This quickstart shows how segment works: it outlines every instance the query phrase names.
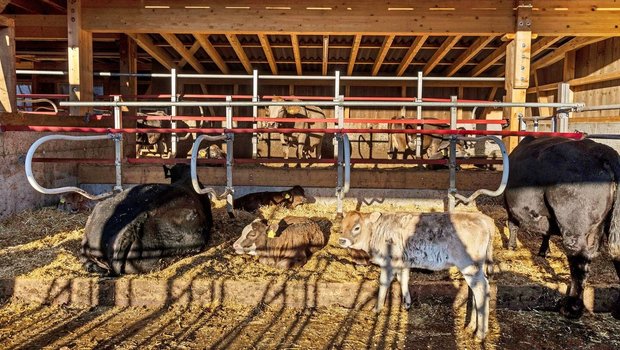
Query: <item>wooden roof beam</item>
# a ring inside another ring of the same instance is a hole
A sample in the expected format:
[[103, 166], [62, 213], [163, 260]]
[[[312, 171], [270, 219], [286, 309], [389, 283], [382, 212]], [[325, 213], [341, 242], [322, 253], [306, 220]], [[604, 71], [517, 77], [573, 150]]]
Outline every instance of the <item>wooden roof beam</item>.
[[377, 75], [386, 56], [395, 37], [395, 35], [387, 35], [384, 40], [381, 48], [373, 66], [372, 71], [372, 75], [375, 76]]
[[329, 35], [324, 35], [323, 38], [323, 45], [322, 66], [322, 74], [323, 76], [327, 75], [329, 55]]
[[192, 55], [189, 52], [175, 34], [161, 33], [160, 35], [169, 43], [174, 50], [194, 68], [197, 72], [202, 74], [206, 73], [206, 70], [202, 64]]
[[251, 64], [236, 35], [234, 34], [225, 34], [232, 47], [245, 69], [248, 74], [253, 74], [253, 69]]
[[484, 72], [494, 64], [501, 59], [505, 57], [506, 53], [506, 48], [510, 42], [504, 42], [501, 46], [488, 56], [472, 69], [470, 75], [474, 77], [478, 76]]
[[10, 4], [27, 12], [33, 14], [41, 14], [45, 13], [45, 12], [42, 6], [36, 2], [31, 0], [10, 0]]
[[538, 69], [543, 68], [550, 65], [563, 59], [566, 53], [597, 42], [603, 40], [607, 39], [607, 37], [576, 37], [558, 48], [553, 52], [549, 54], [544, 56], [536, 61], [532, 65], [532, 69]]
[[354, 38], [354, 39], [350, 54], [349, 61], [347, 69], [347, 75], [352, 75], [357, 57], [358, 52], [360, 47], [362, 36], [361, 34], [356, 34]]
[[[62, 13], [66, 13], [67, 9], [62, 5], [52, 0], [41, 0], [41, 2], [52, 8], [58, 12]], [[65, 1], [64, 1], [65, 3], [67, 2]]]
[[172, 58], [165, 50], [160, 47], [155, 45], [150, 37], [146, 34], [128, 34], [131, 38], [135, 40], [138, 45], [156, 60], [163, 66], [169, 70], [176, 67]]
[[302, 75], [302, 71], [301, 56], [300, 51], [299, 42], [297, 34], [291, 34], [291, 42], [294, 55], [296, 69], [297, 75]]
[[197, 43], [203, 48], [208, 55], [219, 68], [223, 74], [229, 74], [230, 70], [228, 66], [224, 60], [209, 40], [207, 35], [203, 34], [193, 33]]
[[423, 70], [423, 75], [428, 75], [445, 56], [455, 44], [459, 41], [462, 36], [460, 35], [453, 36], [447, 37], [441, 46], [430, 59], [425, 66]]
[[496, 37], [493, 36], [487, 36], [483, 37], [480, 37], [464, 52], [459, 56], [449, 69], [446, 75], [447, 77], [451, 77], [456, 73], [467, 63], [473, 58], [485, 47]]
[[[197, 41], [195, 41], [188, 51], [189, 51], [191, 55], [195, 55], [195, 54], [201, 46], [199, 42]], [[182, 69], [188, 62], [183, 58], [179, 61], [178, 65], [178, 69]]]
[[416, 38], [408, 50], [400, 64], [397, 70], [397, 76], [402, 76], [409, 66], [427, 39], [428, 35], [417, 36]]
[[559, 40], [563, 38], [562, 36], [548, 36], [540, 38], [536, 43], [532, 44], [531, 55], [530, 57], [533, 58], [537, 55], [541, 53], [541, 52], [557, 42]]
[[264, 52], [272, 73], [272, 75], [276, 75], [278, 74], [278, 70], [269, 41], [268, 36], [265, 34], [258, 34], [258, 37], [261, 44], [261, 46]]

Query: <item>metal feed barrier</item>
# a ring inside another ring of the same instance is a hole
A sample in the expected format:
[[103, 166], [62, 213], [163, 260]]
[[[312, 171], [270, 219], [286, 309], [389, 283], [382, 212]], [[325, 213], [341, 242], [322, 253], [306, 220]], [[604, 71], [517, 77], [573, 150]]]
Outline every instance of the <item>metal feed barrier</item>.
[[[75, 107], [111, 107], [114, 112], [114, 129], [92, 128], [25, 126], [20, 127], [0, 126], [0, 130], [110, 133], [115, 136], [98, 136], [106, 138], [113, 138], [116, 142], [116, 190], [122, 189], [121, 176], [122, 133], [155, 132], [172, 134], [173, 154], [176, 149], [176, 133], [217, 133], [223, 135], [217, 136], [200, 135], [195, 141], [190, 161], [193, 185], [198, 193], [208, 193], [219, 198], [227, 197], [227, 210], [232, 213], [234, 188], [232, 180], [234, 163], [294, 162], [289, 160], [257, 159], [257, 132], [313, 132], [332, 133], [335, 137], [334, 159], [294, 160], [303, 163], [336, 163], [338, 172], [336, 195], [338, 202], [338, 213], [342, 213], [342, 201], [350, 186], [350, 165], [365, 161], [350, 158], [350, 144], [347, 133], [394, 133], [415, 134], [418, 139], [416, 155], [421, 156], [420, 139], [423, 134], [446, 135], [450, 142], [450, 157], [448, 163], [450, 171], [450, 187], [448, 191], [449, 209], [453, 209], [457, 201], [469, 203], [481, 194], [495, 196], [502, 194], [508, 175], [508, 160], [506, 151], [501, 140], [493, 135], [513, 136], [542, 135], [582, 138], [583, 133], [537, 133], [512, 131], [457, 130], [457, 123], [498, 124], [504, 121], [457, 120], [457, 108], [467, 108], [548, 107], [557, 108], [558, 112], [577, 111], [583, 108], [583, 104], [573, 103], [517, 103], [471, 100], [421, 98], [423, 81], [503, 81], [505, 78], [459, 78], [423, 77], [421, 72], [415, 77], [341, 77], [338, 71], [334, 76], [259, 76], [256, 70], [252, 75], [178, 74], [173, 69], [170, 74], [156, 74], [146, 73], [132, 74], [101, 72], [94, 75], [107, 76], [129, 76], [171, 79], [172, 92], [168, 95], [132, 96], [136, 98], [164, 98], [170, 101], [120, 101], [120, 96], [114, 96], [114, 101], [84, 102], [60, 102], [60, 106]], [[480, 189], [467, 198], [458, 193], [456, 187], [456, 143], [460, 140], [476, 142], [490, 140], [498, 143], [502, 153], [503, 174], [500, 186], [494, 191]], [[227, 181], [225, 192], [219, 196], [210, 188], [202, 188], [199, 184], [197, 169], [197, 154], [200, 143], [204, 141], [226, 140], [228, 150], [233, 150], [234, 136], [238, 133], [252, 133], [252, 159], [234, 159], [231, 151], [227, 151], [226, 168]], [[258, 121], [288, 122], [296, 120], [291, 118], [258, 118], [257, 107], [276, 106], [305, 106], [334, 107], [335, 118], [321, 120], [335, 123], [335, 128], [309, 129], [258, 128]], [[279, 102], [259, 101], [258, 88], [259, 79], [316, 80], [334, 80], [334, 97], [305, 97], [293, 96], [303, 101], [285, 101]], [[178, 78], [209, 79], [252, 79], [253, 95], [185, 95], [186, 98], [206, 99], [226, 98], [226, 101], [180, 101], [180, 96], [176, 92], [176, 82]], [[341, 80], [417, 81], [418, 96], [409, 98], [361, 97], [344, 97], [339, 94]], [[147, 117], [146, 120], [170, 120], [174, 126], [169, 129], [155, 129], [121, 128], [121, 107], [171, 107], [171, 117]], [[415, 107], [417, 111], [416, 119], [407, 119], [394, 121], [378, 119], [344, 119], [344, 107]], [[421, 125], [427, 123], [445, 123], [449, 120], [429, 121], [422, 119], [422, 107], [449, 107], [451, 112], [449, 121], [451, 130], [422, 130]], [[226, 107], [226, 117], [198, 117], [178, 116], [175, 107]], [[415, 124], [417, 129], [390, 130], [386, 129], [346, 129], [345, 123], [398, 123]], [[225, 128], [176, 128], [176, 120], [197, 120], [226, 121]], [[90, 198], [94, 196], [76, 188], [46, 189], [33, 185], [39, 192], [56, 194], [69, 191], [74, 191]], [[252, 117], [233, 117], [233, 107], [252, 107]], [[42, 74], [65, 75], [67, 72], [41, 71], [18, 71], [17, 74]], [[423, 163], [446, 164], [444, 160], [424, 160], [416, 159], [401, 162], [419, 164]], [[252, 128], [234, 128], [233, 121], [252, 121]], [[27, 160], [27, 168], [31, 168], [36, 142], [28, 152], [33, 154]], [[155, 161], [150, 159], [137, 159], [129, 163], [149, 163]], [[184, 162], [181, 158], [167, 162]], [[478, 135], [483, 137], [463, 137], [466, 135]], [[380, 159], [372, 161], [376, 164], [381, 163]]]

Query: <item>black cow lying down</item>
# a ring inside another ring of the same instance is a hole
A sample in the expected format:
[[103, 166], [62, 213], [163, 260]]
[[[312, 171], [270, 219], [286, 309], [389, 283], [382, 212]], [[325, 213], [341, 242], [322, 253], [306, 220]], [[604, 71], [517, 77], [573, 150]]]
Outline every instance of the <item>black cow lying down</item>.
[[281, 206], [292, 209], [302, 204], [307, 203], [307, 200], [304, 189], [300, 186], [295, 186], [287, 191], [271, 192], [258, 192], [249, 194], [241, 197], [234, 200], [234, 208], [250, 212], [253, 212], [257, 210], [262, 206], [275, 205]]
[[87, 221], [81, 249], [81, 259], [88, 271], [111, 275], [136, 274], [159, 270], [180, 257], [201, 251], [206, 245], [213, 222], [210, 203], [208, 195], [199, 195], [192, 189], [188, 165], [176, 165], [170, 169], [164, 166], [166, 177], [171, 177], [171, 184], [147, 184], [135, 186], [97, 204]]
[[[609, 251], [618, 276], [620, 277], [620, 189], [617, 185], [620, 181], [620, 161], [618, 153], [612, 148], [588, 139], [576, 141], [571, 139], [543, 137], [539, 138], [525, 137], [509, 156], [510, 164], [509, 180], [505, 192], [505, 202], [509, 217], [510, 237], [509, 247], [515, 248], [518, 228], [543, 235], [543, 242], [539, 254], [544, 256], [548, 250], [549, 236], [553, 234], [561, 235], [571, 271], [571, 283], [561, 310], [562, 315], [576, 319], [583, 314], [583, 293], [592, 259], [597, 256], [603, 236], [607, 236]], [[620, 318], [620, 298], [613, 313], [614, 317]]]

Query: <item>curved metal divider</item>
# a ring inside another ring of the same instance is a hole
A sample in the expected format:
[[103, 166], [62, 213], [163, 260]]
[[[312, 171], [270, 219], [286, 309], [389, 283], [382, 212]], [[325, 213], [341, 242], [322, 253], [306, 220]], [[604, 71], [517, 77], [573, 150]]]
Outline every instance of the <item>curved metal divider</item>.
[[[192, 152], [190, 166], [192, 185], [195, 191], [200, 194], [209, 194], [211, 198], [215, 198], [220, 199], [225, 198], [228, 193], [228, 189], [221, 195], [217, 195], [214, 189], [210, 187], [206, 188], [202, 188], [198, 179], [197, 174], [197, 159], [198, 155], [199, 147], [203, 140], [212, 141], [219, 141], [227, 139], [227, 135], [214, 136], [206, 135], [200, 135], [195, 140], [192, 148]], [[227, 152], [227, 155], [231, 152]]]
[[51, 135], [45, 136], [39, 139], [32, 144], [27, 153], [25, 163], [25, 168], [27, 180], [34, 189], [44, 194], [60, 194], [70, 192], [75, 192], [91, 200], [100, 200], [112, 196], [115, 192], [108, 192], [98, 195], [93, 195], [77, 187], [71, 186], [56, 188], [44, 188], [35, 180], [32, 168], [32, 161], [37, 148], [41, 146], [43, 143], [54, 140], [81, 141], [88, 141], [109, 139], [114, 140], [116, 139], [117, 135], [111, 134], [105, 135], [83, 136], [57, 135]]
[[343, 207], [343, 201], [345, 194], [349, 192], [350, 186], [350, 142], [347, 134], [337, 134], [336, 138], [338, 142], [338, 159], [337, 170], [338, 178], [336, 191], [337, 203], [337, 215], [342, 217]]
[[477, 137], [473, 138], [467, 137], [458, 137], [459, 140], [472, 141], [483, 141], [489, 139], [493, 140], [500, 148], [502, 155], [503, 165], [501, 182], [499, 187], [494, 191], [489, 190], [485, 189], [480, 189], [476, 191], [468, 197], [455, 193], [454, 197], [462, 203], [467, 204], [471, 202], [481, 195], [485, 195], [489, 196], [494, 197], [501, 195], [504, 191], [506, 187], [508, 179], [509, 173], [509, 161], [508, 154], [505, 147], [504, 143], [498, 137], [494, 136], [485, 136], [483, 137]]

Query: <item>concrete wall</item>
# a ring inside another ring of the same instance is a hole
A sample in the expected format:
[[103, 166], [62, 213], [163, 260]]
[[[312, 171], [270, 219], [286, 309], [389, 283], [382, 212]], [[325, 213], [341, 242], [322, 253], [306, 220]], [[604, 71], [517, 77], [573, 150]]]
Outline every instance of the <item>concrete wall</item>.
[[[57, 203], [58, 196], [41, 194], [33, 189], [26, 179], [24, 163], [26, 153], [33, 142], [47, 134], [43, 133], [21, 132], [5, 132], [0, 134], [0, 220], [4, 219], [11, 214], [28, 209]], [[113, 143], [109, 141], [92, 142], [88, 143], [78, 142], [52, 141], [40, 147], [36, 157], [46, 157], [85, 158], [89, 157], [102, 158], [113, 158]], [[77, 163], [34, 163], [33, 170], [37, 180], [43, 187], [55, 187], [73, 185], [77, 185]]]

